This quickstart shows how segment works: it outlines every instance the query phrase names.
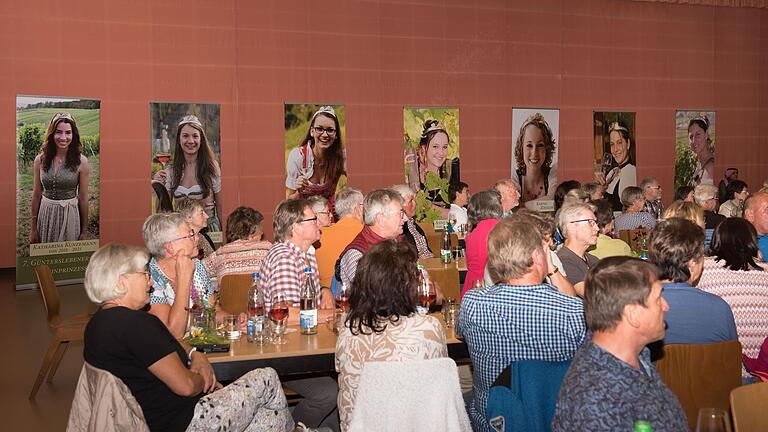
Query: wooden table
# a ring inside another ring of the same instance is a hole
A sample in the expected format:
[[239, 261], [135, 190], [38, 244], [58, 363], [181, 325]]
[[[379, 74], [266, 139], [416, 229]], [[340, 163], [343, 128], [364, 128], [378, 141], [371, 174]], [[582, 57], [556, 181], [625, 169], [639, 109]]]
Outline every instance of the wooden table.
[[[309, 336], [300, 334], [297, 327], [288, 327], [297, 330], [284, 336], [287, 342], [283, 345], [265, 345], [261, 346], [247, 342], [245, 335], [231, 344], [230, 351], [226, 353], [212, 353], [206, 354], [215, 372], [217, 379], [224, 381], [231, 381], [254, 369], [264, 367], [272, 367], [282, 376], [296, 374], [327, 372], [335, 372], [335, 348], [337, 336], [322, 322], [318, 327], [318, 334]], [[453, 328], [443, 327], [446, 333], [449, 356], [456, 360], [469, 358], [468, 349], [463, 340], [456, 339]], [[434, 314], [438, 319], [442, 320], [441, 314]]]
[[466, 257], [461, 257], [457, 260], [453, 260], [448, 264], [443, 264], [440, 257], [435, 257], [433, 258], [420, 259], [419, 261], [426, 270], [439, 270], [451, 267], [456, 267], [459, 272], [466, 272], [467, 270]]

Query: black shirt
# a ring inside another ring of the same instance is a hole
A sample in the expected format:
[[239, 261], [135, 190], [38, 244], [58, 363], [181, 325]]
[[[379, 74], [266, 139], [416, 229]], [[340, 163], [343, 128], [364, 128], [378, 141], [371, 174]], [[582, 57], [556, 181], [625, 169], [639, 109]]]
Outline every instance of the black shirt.
[[719, 223], [726, 219], [725, 216], [719, 214], [708, 210], [704, 210], [705, 226], [706, 229], [715, 229]]
[[194, 412], [195, 405], [202, 394], [192, 397], [185, 397], [177, 395], [164, 383], [149, 371], [148, 367], [169, 354], [176, 352], [184, 366], [189, 360], [183, 348], [156, 316], [144, 312], [121, 307], [114, 307], [107, 309], [99, 309], [87, 325], [84, 336], [84, 359], [95, 367], [106, 370], [121, 379], [130, 390], [141, 407], [145, 418], [151, 431], [184, 431], [190, 422]]

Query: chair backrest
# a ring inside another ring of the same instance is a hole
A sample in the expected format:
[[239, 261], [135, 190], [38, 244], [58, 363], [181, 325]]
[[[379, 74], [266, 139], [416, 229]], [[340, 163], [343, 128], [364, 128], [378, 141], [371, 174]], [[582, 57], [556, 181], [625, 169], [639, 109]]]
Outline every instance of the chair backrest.
[[47, 320], [50, 326], [57, 324], [60, 320], [59, 310], [60, 308], [60, 298], [58, 288], [55, 284], [54, 278], [50, 268], [48, 265], [39, 265], [35, 267], [35, 273], [37, 277], [41, 292], [45, 309]]
[[237, 314], [247, 311], [248, 303], [248, 290], [253, 282], [252, 274], [230, 274], [222, 277], [220, 283], [220, 304], [222, 309], [231, 314]]
[[731, 391], [730, 396], [730, 404], [732, 412], [732, 416], [735, 432], [768, 431], [768, 416], [765, 412], [765, 402], [768, 401], [768, 382], [762, 382], [760, 383], [752, 384], [739, 387]]
[[375, 430], [386, 431], [419, 430], [462, 431], [472, 431], [459, 387], [458, 374], [455, 362], [449, 358], [401, 362], [396, 361], [366, 362], [359, 380], [349, 428], [350, 432]]
[[682, 344], [664, 345], [663, 350], [663, 357], [657, 361], [656, 367], [661, 377], [667, 386], [678, 398], [688, 418], [689, 426], [695, 430], [699, 409], [706, 407], [728, 410], [731, 391], [741, 385], [741, 344], [735, 340], [709, 344]]
[[486, 417], [492, 430], [497, 430], [539, 432], [550, 432], [558, 394], [562, 383], [571, 361], [553, 362], [537, 360], [523, 360], [514, 362], [502, 371], [489, 390], [486, 413]]

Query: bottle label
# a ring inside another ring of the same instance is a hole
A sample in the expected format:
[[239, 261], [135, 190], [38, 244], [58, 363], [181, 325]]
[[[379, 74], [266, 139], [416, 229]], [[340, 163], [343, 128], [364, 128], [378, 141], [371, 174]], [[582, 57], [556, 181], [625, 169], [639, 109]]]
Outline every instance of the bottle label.
[[440, 254], [441, 252], [441, 258], [443, 262], [450, 262], [452, 258], [451, 254], [452, 254], [451, 250], [441, 249]]
[[247, 321], [247, 325], [246, 326], [247, 331], [246, 333], [248, 337], [252, 337], [254, 334], [254, 322], [253, 318], [249, 318]]
[[300, 329], [309, 329], [317, 327], [317, 309], [311, 309], [309, 310], [300, 310]]

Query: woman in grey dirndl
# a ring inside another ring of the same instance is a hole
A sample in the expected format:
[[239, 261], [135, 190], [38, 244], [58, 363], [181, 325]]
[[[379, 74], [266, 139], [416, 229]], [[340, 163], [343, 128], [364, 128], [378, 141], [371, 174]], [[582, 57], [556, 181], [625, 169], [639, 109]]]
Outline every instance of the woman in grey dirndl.
[[88, 211], [88, 194], [89, 168], [88, 161], [81, 153], [82, 146], [79, 131], [73, 117], [68, 113], [56, 113], [48, 125], [40, 154], [34, 159], [34, 185], [32, 199], [32, 220], [29, 238], [30, 243], [45, 243], [83, 240], [87, 239]]

